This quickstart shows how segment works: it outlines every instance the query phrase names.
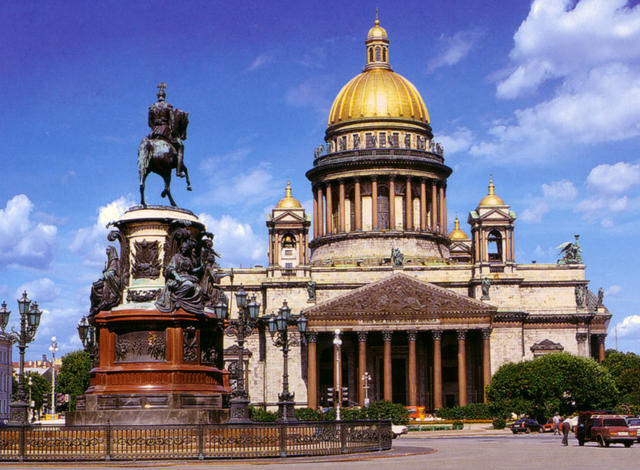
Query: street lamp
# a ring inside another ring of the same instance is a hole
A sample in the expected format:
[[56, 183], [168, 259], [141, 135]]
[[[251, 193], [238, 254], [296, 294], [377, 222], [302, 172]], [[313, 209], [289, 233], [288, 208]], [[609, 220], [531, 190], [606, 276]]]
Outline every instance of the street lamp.
[[90, 324], [86, 316], [83, 316], [79, 322], [77, 326], [78, 333], [80, 338], [83, 345], [84, 350], [89, 353], [90, 361], [90, 368], [93, 369], [94, 363], [95, 355], [97, 351], [96, 330], [94, 326]]
[[364, 390], [365, 395], [364, 402], [364, 407], [368, 407], [370, 402], [369, 399], [368, 393], [372, 379], [371, 375], [367, 372], [365, 372], [362, 376], [362, 382]]
[[[22, 297], [17, 300], [19, 308], [20, 320], [20, 332], [13, 330], [9, 333], [5, 333], [8, 339], [11, 343], [18, 343], [20, 358], [19, 385], [17, 401], [11, 403], [11, 421], [23, 425], [27, 424], [27, 404], [25, 401], [24, 378], [24, 355], [26, 347], [35, 338], [36, 332], [40, 322], [42, 311], [39, 310], [37, 302], [32, 303], [28, 298], [26, 290], [24, 291]], [[9, 320], [10, 312], [7, 308], [6, 302], [3, 301], [0, 310], [0, 323], [3, 335]]]
[[339, 328], [334, 331], [334, 337], [333, 344], [337, 350], [337, 354], [335, 354], [336, 360], [336, 383], [335, 398], [337, 403], [336, 412], [336, 418], [339, 422], [340, 418], [340, 414], [342, 397], [341, 382], [341, 349], [342, 341], [340, 336], [341, 332]]
[[267, 323], [274, 345], [282, 348], [283, 358], [282, 394], [279, 394], [278, 409], [279, 420], [283, 422], [296, 422], [294, 406], [294, 393], [289, 391], [288, 370], [288, 354], [291, 346], [295, 346], [299, 344], [299, 340], [293, 338], [289, 338], [288, 333], [289, 325], [297, 327], [302, 339], [306, 331], [307, 321], [303, 314], [297, 315], [291, 315], [289, 306], [285, 300], [277, 316], [271, 315], [262, 318]]
[[55, 336], [51, 338], [51, 343], [49, 349], [52, 353], [53, 358], [52, 363], [52, 377], [51, 408], [51, 412], [52, 416], [55, 415], [56, 404], [55, 395], [55, 353], [59, 350], [57, 341]]
[[235, 336], [239, 351], [239, 355], [236, 366], [236, 388], [232, 390], [230, 404], [230, 416], [229, 423], [250, 423], [249, 412], [249, 397], [248, 392], [245, 387], [244, 376], [244, 346], [245, 338], [249, 337], [253, 332], [258, 323], [258, 315], [260, 308], [260, 304], [256, 302], [255, 294], [247, 304], [247, 294], [242, 285], [239, 290], [235, 295], [238, 308], [238, 317], [227, 320], [228, 314], [228, 306], [221, 300], [213, 308], [217, 318], [221, 323], [226, 321], [227, 325], [224, 329], [224, 333], [231, 337]]
[[34, 414], [32, 396], [32, 378], [33, 377], [29, 376], [28, 381], [29, 391], [29, 395], [28, 404], [29, 414], [33, 415]]

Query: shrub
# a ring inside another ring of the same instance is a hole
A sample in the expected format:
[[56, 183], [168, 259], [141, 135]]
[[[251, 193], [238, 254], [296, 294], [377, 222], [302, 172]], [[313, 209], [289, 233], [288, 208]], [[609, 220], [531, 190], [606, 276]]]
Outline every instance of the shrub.
[[367, 408], [363, 409], [364, 415], [361, 419], [378, 419], [391, 418], [393, 424], [400, 425], [406, 425], [409, 420], [409, 411], [401, 404], [382, 400], [371, 403]]
[[365, 409], [355, 408], [345, 408], [341, 410], [341, 419], [346, 421], [359, 420], [368, 419]]
[[257, 422], [272, 422], [276, 421], [278, 417], [278, 413], [269, 411], [262, 408], [258, 408], [250, 407], [250, 417], [252, 421]]
[[453, 424], [453, 429], [463, 429], [464, 425], [463, 421], [459, 420], [455, 420], [452, 424]]
[[296, 408], [295, 411], [295, 417], [300, 421], [318, 421], [320, 418], [320, 414], [317, 410], [310, 408]]
[[506, 420], [502, 417], [494, 417], [492, 421], [494, 430], [495, 429], [504, 429], [506, 426]]
[[458, 406], [448, 408], [444, 407], [437, 410], [435, 414], [439, 417], [450, 420], [469, 419], [491, 419], [492, 416], [487, 405], [483, 403], [473, 403], [462, 407]]
[[336, 412], [335, 408], [330, 408], [330, 409], [326, 411], [320, 415], [320, 419], [324, 421], [328, 421], [335, 420], [336, 418]]

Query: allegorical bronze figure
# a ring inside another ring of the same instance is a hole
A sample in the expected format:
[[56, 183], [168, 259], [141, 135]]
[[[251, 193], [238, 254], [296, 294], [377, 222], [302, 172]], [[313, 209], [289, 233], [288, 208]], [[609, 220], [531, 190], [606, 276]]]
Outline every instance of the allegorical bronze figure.
[[107, 310], [117, 305], [121, 299], [121, 287], [120, 264], [116, 248], [112, 246], [108, 246], [106, 250], [107, 258], [101, 279], [93, 283], [91, 288], [90, 299], [91, 304], [90, 311], [92, 315], [96, 314], [102, 310]]
[[142, 140], [138, 150], [138, 165], [140, 181], [141, 204], [146, 206], [144, 194], [146, 177], [152, 172], [159, 174], [165, 180], [165, 187], [161, 194], [161, 198], [167, 196], [172, 206], [177, 206], [170, 192], [171, 170], [175, 168], [177, 177], [186, 177], [187, 190], [191, 190], [187, 167], [184, 164], [184, 147], [183, 142], [187, 137], [186, 131], [189, 122], [188, 118], [189, 114], [179, 109], [174, 109], [172, 105], [166, 102], [166, 84], [160, 82], [157, 101], [149, 107], [148, 123], [152, 132]]

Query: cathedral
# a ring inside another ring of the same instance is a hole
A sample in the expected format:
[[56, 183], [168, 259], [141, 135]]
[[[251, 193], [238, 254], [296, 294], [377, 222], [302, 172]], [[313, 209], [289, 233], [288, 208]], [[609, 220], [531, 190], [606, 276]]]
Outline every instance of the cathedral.
[[[388, 34], [377, 19], [365, 39], [363, 71], [350, 80], [338, 93], [329, 113], [324, 145], [315, 150], [312, 167], [306, 172], [313, 196], [313, 215], [307, 214], [287, 184], [285, 194], [268, 216], [268, 267], [234, 268], [221, 283], [230, 300], [232, 316], [238, 313], [234, 295], [241, 287], [260, 304], [262, 315], [277, 313], [285, 300], [294, 314], [303, 313], [309, 323], [303, 336], [292, 327], [289, 336], [297, 340], [289, 353], [289, 384], [297, 407], [331, 406], [333, 391], [342, 390], [343, 405], [363, 405], [366, 400], [389, 400], [409, 406], [423, 406], [428, 410], [485, 401], [484, 388], [501, 365], [559, 351], [602, 360], [608, 323], [611, 317], [600, 297], [589, 291], [578, 240], [566, 244], [564, 255], [556, 264], [520, 264], [515, 260], [516, 215], [490, 180], [487, 195], [478, 195], [479, 204], [468, 213], [466, 231], [457, 217], [452, 231], [447, 228], [447, 181], [453, 170], [446, 165], [443, 147], [434, 141], [428, 111], [417, 87], [391, 68]], [[275, 406], [282, 388], [283, 356], [265, 328], [258, 328], [247, 338], [243, 352], [245, 381], [253, 406]], [[231, 338], [225, 338], [225, 363], [228, 368], [240, 353]]]

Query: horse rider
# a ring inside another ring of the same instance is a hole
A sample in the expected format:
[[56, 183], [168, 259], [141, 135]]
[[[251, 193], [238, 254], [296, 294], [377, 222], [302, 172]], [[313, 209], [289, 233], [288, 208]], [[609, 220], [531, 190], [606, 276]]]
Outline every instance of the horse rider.
[[149, 107], [148, 124], [152, 131], [147, 138], [152, 139], [161, 139], [166, 141], [175, 147], [177, 151], [177, 157], [176, 176], [180, 177], [184, 177], [183, 164], [184, 146], [179, 136], [173, 135], [174, 122], [174, 110], [172, 105], [166, 102], [166, 91], [165, 93], [166, 84], [160, 83], [158, 86], [157, 101]]

